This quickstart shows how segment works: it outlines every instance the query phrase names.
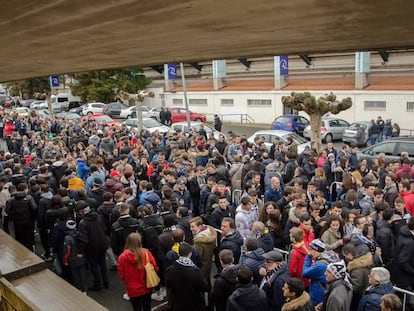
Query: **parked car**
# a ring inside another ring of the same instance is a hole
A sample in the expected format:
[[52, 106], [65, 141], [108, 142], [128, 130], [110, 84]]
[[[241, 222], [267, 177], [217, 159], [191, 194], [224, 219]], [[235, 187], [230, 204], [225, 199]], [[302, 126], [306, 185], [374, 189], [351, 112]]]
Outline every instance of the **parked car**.
[[46, 101], [38, 100], [34, 101], [30, 104], [30, 109], [48, 109], [48, 105]]
[[[164, 134], [171, 130], [170, 129], [169, 127], [162, 124], [156, 120], [152, 118], [143, 118], [143, 128], [147, 129], [151, 134], [157, 130], [162, 134]], [[128, 129], [135, 128], [139, 125], [136, 118], [130, 118], [121, 123], [121, 125], [125, 125]]]
[[288, 114], [277, 117], [276, 117], [271, 126], [271, 130], [283, 130], [287, 131], [294, 132], [300, 135], [303, 135], [304, 130], [310, 123], [308, 119], [302, 116], [291, 114]]
[[60, 112], [62, 113], [58, 113], [54, 116], [57, 118], [66, 119], [70, 121], [72, 121], [79, 122], [79, 121], [81, 118], [82, 117], [78, 114], [71, 112]]
[[364, 130], [365, 142], [364, 144], [359, 146], [360, 147], [367, 146], [369, 141], [369, 136], [368, 131], [371, 125], [371, 121], [358, 121], [348, 125], [350, 126], [344, 130], [342, 141], [345, 143], [352, 145], [356, 145], [357, 143], [357, 129], [356, 125], [359, 124], [362, 129]]
[[34, 101], [36, 100], [34, 99], [27, 99], [25, 100], [21, 100], [20, 102], [21, 106], [25, 107], [29, 107], [30, 109], [30, 104]]
[[358, 160], [366, 159], [371, 168], [380, 153], [384, 153], [387, 159], [394, 160], [399, 160], [402, 152], [408, 152], [409, 158], [414, 161], [414, 136], [402, 136], [396, 137], [374, 144], [361, 150], [357, 153]]
[[30, 116], [30, 109], [26, 107], [16, 107], [11, 111], [16, 114], [18, 114], [16, 115], [22, 117], [26, 117]]
[[[323, 118], [321, 122], [321, 135], [322, 141], [326, 142], [330, 142], [336, 140], [341, 140], [343, 136], [345, 129], [349, 127], [349, 123], [345, 120], [334, 118]], [[311, 126], [309, 125], [303, 130], [303, 136], [310, 139], [311, 137]]]
[[105, 114], [89, 114], [87, 115], [82, 117], [81, 120], [82, 121], [88, 120], [89, 121], [94, 121], [98, 123], [99, 124], [107, 126], [115, 126], [119, 125], [118, 122], [117, 122], [107, 115]]
[[0, 95], [0, 105], [4, 107], [11, 107], [13, 100], [10, 96], [6, 95]]
[[79, 115], [83, 115], [82, 114], [83, 107], [87, 104], [83, 104], [83, 105], [69, 109], [69, 112], [75, 113]]
[[[171, 113], [171, 123], [181, 122], [182, 121], [186, 121], [186, 115], [187, 111], [185, 108], [177, 107], [168, 107], [165, 109], [168, 109]], [[202, 114], [189, 111], [190, 115], [190, 121], [197, 121], [205, 123], [206, 121], [206, 116]], [[161, 107], [154, 107], [147, 113], [147, 117], [150, 117], [156, 119], [160, 122], [159, 114], [161, 111]]]
[[177, 122], [172, 124], [171, 126], [171, 130], [175, 132], [179, 131], [188, 134], [190, 133], [190, 129], [191, 128], [195, 129], [195, 131], [199, 131], [201, 125], [203, 125], [205, 130], [207, 134], [207, 136], [212, 132], [214, 133], [214, 137], [218, 140], [220, 135], [226, 135], [221, 132], [217, 131], [211, 126], [205, 123], [195, 121], [191, 121], [190, 123], [190, 128], [188, 127], [187, 121], [182, 121], [184, 122]]
[[106, 104], [98, 102], [91, 102], [93, 103], [88, 103], [82, 107], [82, 115], [97, 114], [108, 114], [108, 109], [106, 105]]
[[278, 137], [282, 142], [286, 143], [289, 136], [292, 137], [293, 141], [297, 144], [298, 148], [298, 154], [302, 153], [306, 146], [310, 146], [310, 142], [304, 138], [295, 133], [289, 131], [279, 130], [262, 130], [256, 132], [246, 140], [250, 143], [254, 143], [255, 138], [259, 136], [263, 138], [266, 146], [269, 151], [276, 137]]
[[120, 117], [121, 111], [127, 108], [128, 108], [128, 106], [120, 102], [111, 102], [113, 103], [109, 103], [106, 105], [108, 109], [108, 115], [112, 117]]
[[[120, 112], [120, 118], [136, 118], [136, 107], [134, 106], [128, 106]], [[148, 106], [141, 106], [142, 115], [143, 117], [147, 117], [147, 114], [150, 110]]]
[[51, 117], [50, 116], [48, 109], [36, 109], [31, 111], [38, 117], [47, 118]]

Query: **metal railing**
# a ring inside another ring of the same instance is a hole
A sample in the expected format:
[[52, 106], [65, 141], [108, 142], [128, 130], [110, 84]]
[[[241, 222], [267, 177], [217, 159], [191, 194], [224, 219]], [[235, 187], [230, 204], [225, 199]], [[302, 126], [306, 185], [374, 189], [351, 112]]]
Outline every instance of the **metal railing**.
[[414, 129], [400, 129], [400, 136], [412, 136], [414, 133]]
[[398, 292], [404, 294], [402, 303], [403, 307], [403, 311], [407, 310], [406, 309], [407, 295], [414, 297], [414, 292], [413, 292], [399, 288], [399, 287], [394, 286], [395, 293], [396, 292]]
[[[255, 124], [255, 120], [248, 114], [244, 113], [226, 113], [222, 114], [217, 114], [220, 118], [222, 122], [240, 120], [241, 125], [242, 124]], [[216, 114], [206, 113], [202, 113], [207, 116], [208, 120], [214, 120], [214, 115]]]

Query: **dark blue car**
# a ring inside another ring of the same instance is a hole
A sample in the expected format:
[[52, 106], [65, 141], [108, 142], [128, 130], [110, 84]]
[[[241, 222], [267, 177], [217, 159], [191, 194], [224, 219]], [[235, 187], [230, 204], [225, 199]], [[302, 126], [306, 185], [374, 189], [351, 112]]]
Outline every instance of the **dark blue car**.
[[298, 134], [303, 136], [303, 132], [306, 127], [310, 124], [309, 120], [302, 116], [290, 114], [286, 114], [278, 117], [276, 117], [271, 126], [272, 131], [273, 130], [283, 130], [292, 132], [296, 132]]

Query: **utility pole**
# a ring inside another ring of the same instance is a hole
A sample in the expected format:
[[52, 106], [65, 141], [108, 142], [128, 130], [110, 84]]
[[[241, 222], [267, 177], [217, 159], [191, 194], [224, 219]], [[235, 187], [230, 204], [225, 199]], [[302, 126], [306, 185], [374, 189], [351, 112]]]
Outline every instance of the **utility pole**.
[[140, 134], [141, 130], [143, 129], [142, 112], [141, 108], [142, 102], [143, 102], [145, 97], [154, 97], [154, 93], [152, 92], [148, 92], [144, 90], [140, 90], [137, 94], [132, 94], [122, 91], [119, 93], [120, 97], [124, 100], [130, 100], [134, 101], [136, 109], [137, 123], [138, 134]]

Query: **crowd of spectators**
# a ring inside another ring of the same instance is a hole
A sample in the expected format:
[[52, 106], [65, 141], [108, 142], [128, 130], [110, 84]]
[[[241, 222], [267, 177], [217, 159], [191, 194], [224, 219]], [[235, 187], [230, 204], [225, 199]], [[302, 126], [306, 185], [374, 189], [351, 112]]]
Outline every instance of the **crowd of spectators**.
[[[276, 140], [269, 151], [260, 137], [251, 145], [245, 137], [231, 133], [218, 137], [192, 131], [190, 135], [169, 132], [163, 136], [143, 130], [138, 133], [125, 127], [108, 127], [92, 122], [75, 122], [53, 119], [46, 120], [32, 117], [4, 121], [4, 137], [8, 150], [0, 151], [0, 204], [4, 229], [30, 250], [35, 251], [35, 232], [39, 232], [44, 260], [53, 261], [58, 273], [84, 292], [104, 290], [109, 287], [108, 269], [118, 270], [128, 289], [123, 299], [130, 299], [135, 310], [148, 310], [148, 300], [168, 300], [173, 310], [203, 310], [314, 310], [391, 310], [399, 307], [393, 295], [393, 284], [408, 290], [414, 287], [414, 189], [414, 169], [407, 153], [402, 153], [400, 161], [389, 161], [385, 155], [379, 155], [374, 166], [357, 158], [358, 148], [345, 144], [337, 151], [330, 142], [320, 151], [308, 146], [300, 155], [292, 139], [286, 143]], [[160, 285], [153, 289], [145, 289], [118, 265], [117, 257], [134, 261], [141, 270], [145, 264], [142, 249], [147, 249], [161, 279]], [[85, 280], [87, 265], [95, 283], [88, 287]], [[130, 233], [140, 233], [132, 237], [125, 248]]]

